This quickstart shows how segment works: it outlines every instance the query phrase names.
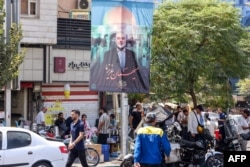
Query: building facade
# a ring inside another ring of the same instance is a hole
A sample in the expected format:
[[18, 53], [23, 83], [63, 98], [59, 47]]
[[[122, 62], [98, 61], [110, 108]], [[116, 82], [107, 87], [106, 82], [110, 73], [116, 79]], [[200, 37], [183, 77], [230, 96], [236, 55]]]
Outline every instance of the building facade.
[[[94, 126], [95, 120], [98, 116], [99, 100], [99, 96], [98, 92], [89, 91], [88, 87], [90, 67], [90, 58], [91, 54], [90, 47], [90, 22], [89, 18], [80, 18], [81, 14], [85, 15], [90, 13], [89, 9], [81, 9], [78, 0], [64, 1], [66, 0], [20, 0], [20, 20], [23, 32], [23, 38], [21, 42], [21, 49], [26, 49], [26, 54], [23, 62], [20, 67], [20, 72], [19, 76], [20, 84], [20, 90], [12, 90], [12, 124], [22, 116], [24, 119], [33, 121], [42, 104], [48, 108], [46, 116], [46, 123], [51, 125], [59, 112], [63, 112], [66, 118], [72, 109], [80, 109], [81, 113], [87, 114], [91, 125]], [[65, 91], [70, 91], [70, 95], [65, 96]], [[78, 11], [78, 15], [74, 14]]]

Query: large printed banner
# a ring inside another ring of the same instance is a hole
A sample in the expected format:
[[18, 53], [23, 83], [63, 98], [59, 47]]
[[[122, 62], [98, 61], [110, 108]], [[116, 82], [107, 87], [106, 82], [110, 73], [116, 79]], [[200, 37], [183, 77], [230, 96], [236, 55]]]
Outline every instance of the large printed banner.
[[153, 0], [92, 0], [91, 22], [91, 36], [92, 40], [91, 45], [91, 57], [90, 80], [90, 89], [95, 91], [124, 92], [149, 93], [150, 54], [151, 36], [151, 31], [153, 19], [153, 6], [154, 8]]

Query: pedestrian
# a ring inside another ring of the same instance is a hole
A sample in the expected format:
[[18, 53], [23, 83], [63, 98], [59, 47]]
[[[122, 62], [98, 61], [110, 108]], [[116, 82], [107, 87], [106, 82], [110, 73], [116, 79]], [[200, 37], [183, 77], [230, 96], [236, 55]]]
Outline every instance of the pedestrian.
[[70, 133], [70, 128], [72, 121], [73, 123], [71, 116], [69, 116], [65, 121], [67, 128], [66, 133], [65, 131], [65, 135], [69, 135]]
[[83, 122], [79, 119], [80, 115], [80, 111], [78, 110], [72, 110], [71, 113], [71, 117], [73, 122], [71, 124], [71, 135], [70, 142], [68, 148], [70, 152], [68, 158], [66, 165], [66, 167], [71, 167], [77, 157], [79, 158], [82, 166], [84, 167], [88, 167], [88, 165], [86, 159], [85, 152], [84, 139], [83, 141], [84, 135], [84, 127]]
[[35, 119], [35, 120], [37, 124], [38, 129], [46, 126], [45, 121], [45, 114], [47, 111], [47, 109], [44, 105], [41, 109], [41, 110], [37, 115]]
[[224, 141], [225, 139], [225, 133], [224, 126], [224, 122], [226, 118], [226, 116], [224, 112], [223, 113], [222, 108], [218, 108], [217, 110], [219, 117], [218, 121], [219, 131], [219, 139], [220, 141]]
[[183, 110], [181, 106], [177, 106], [177, 109], [175, 113], [174, 112], [175, 117], [175, 121], [178, 121], [178, 117], [180, 113], [182, 113]]
[[202, 105], [197, 105], [194, 109], [194, 111], [190, 112], [188, 118], [188, 127], [189, 137], [190, 141], [196, 141], [200, 139], [200, 134], [203, 132], [204, 128], [203, 130], [204, 124], [204, 119], [201, 112], [203, 111], [203, 109]]
[[107, 115], [107, 111], [106, 108], [101, 108], [100, 107], [99, 112], [101, 115], [99, 119], [98, 129], [97, 130], [98, 139], [97, 143], [100, 144], [107, 144], [107, 140], [109, 135], [109, 128], [108, 130], [110, 123], [110, 118], [108, 114]]
[[110, 123], [109, 128], [112, 129], [116, 129], [117, 125], [116, 118], [115, 120], [115, 115], [114, 114], [110, 114]]
[[130, 127], [132, 130], [136, 130], [137, 127], [141, 121], [141, 119], [142, 119], [144, 115], [144, 111], [142, 106], [141, 103], [137, 102], [139, 103], [136, 103], [136, 107], [132, 112], [129, 118], [129, 121]]
[[[179, 112], [178, 118], [179, 118], [179, 121], [182, 128], [182, 130], [181, 134], [183, 139], [187, 140], [189, 139], [188, 132], [188, 117], [189, 111], [185, 109], [180, 113]], [[180, 115], [182, 116], [180, 117], [179, 117]]]
[[82, 117], [82, 121], [84, 125], [84, 129], [85, 131], [90, 130], [90, 125], [87, 119], [87, 115], [86, 114], [82, 114], [81, 119]]
[[62, 139], [64, 139], [65, 135], [64, 137], [66, 130], [67, 132], [66, 120], [65, 122], [64, 116], [62, 112], [59, 112], [57, 120], [55, 122], [55, 126], [57, 126], [59, 130], [59, 133]]
[[153, 113], [148, 112], [145, 119], [146, 125], [146, 126], [139, 129], [137, 135], [135, 144], [134, 157], [134, 167], [160, 167], [163, 161], [163, 156], [164, 158], [166, 157], [162, 155], [163, 151], [169, 159], [170, 154], [171, 150], [170, 142], [169, 142], [167, 137], [165, 133], [164, 133], [162, 129], [155, 127], [156, 125], [156, 115]]
[[[250, 128], [249, 123], [250, 123], [249, 120], [249, 113], [248, 109], [245, 109], [241, 112], [242, 116], [238, 123], [238, 133], [239, 135], [248, 133]], [[242, 151], [247, 151], [247, 140], [241, 139], [240, 138], [240, 142]]]

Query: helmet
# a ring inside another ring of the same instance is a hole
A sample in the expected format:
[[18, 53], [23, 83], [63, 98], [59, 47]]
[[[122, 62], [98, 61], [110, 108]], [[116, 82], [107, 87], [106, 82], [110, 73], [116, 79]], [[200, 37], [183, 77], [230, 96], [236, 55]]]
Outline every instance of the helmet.
[[204, 132], [204, 127], [199, 125], [197, 127], [197, 131], [200, 135], [201, 134]]

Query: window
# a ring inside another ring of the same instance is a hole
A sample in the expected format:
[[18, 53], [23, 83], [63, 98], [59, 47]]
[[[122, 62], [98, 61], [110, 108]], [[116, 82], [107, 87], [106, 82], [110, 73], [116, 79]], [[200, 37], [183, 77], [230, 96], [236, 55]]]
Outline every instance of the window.
[[10, 131], [8, 132], [7, 133], [7, 149], [19, 148], [22, 147], [29, 146], [31, 143], [31, 138], [30, 134], [24, 132]]
[[24, 16], [33, 17], [38, 15], [38, 0], [21, 0], [21, 15]]

